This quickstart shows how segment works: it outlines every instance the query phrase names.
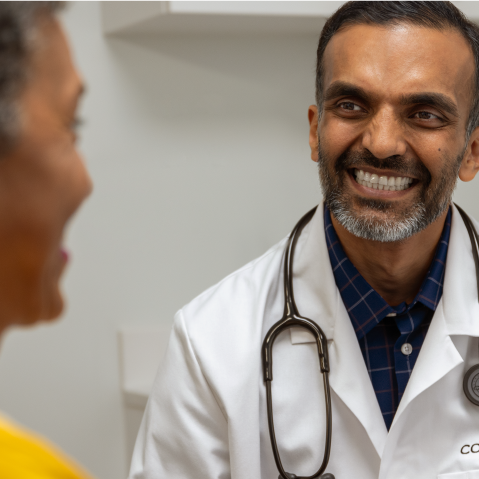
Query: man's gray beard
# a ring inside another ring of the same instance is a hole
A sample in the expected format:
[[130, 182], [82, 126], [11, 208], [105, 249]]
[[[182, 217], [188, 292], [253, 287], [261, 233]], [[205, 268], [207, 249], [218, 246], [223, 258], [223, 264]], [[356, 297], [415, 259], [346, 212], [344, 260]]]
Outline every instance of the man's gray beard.
[[[318, 147], [319, 159], [318, 163], [320, 180], [324, 199], [334, 217], [345, 229], [355, 236], [368, 240], [382, 242], [400, 242], [420, 232], [440, 217], [449, 206], [456, 185], [459, 168], [463, 157], [463, 152], [453, 161], [447, 161], [434, 185], [421, 184], [422, 190], [418, 191], [418, 200], [412, 207], [408, 207], [401, 211], [397, 211], [397, 206], [386, 200], [370, 199], [355, 197], [356, 205], [362, 206], [360, 213], [355, 212], [353, 206], [353, 199], [350, 193], [344, 193], [344, 187], [346, 171], [342, 171], [333, 178], [328, 167], [329, 161]], [[390, 218], [383, 220], [377, 220], [375, 212], [387, 212], [390, 209], [392, 214]], [[382, 160], [374, 160], [383, 164], [383, 169], [387, 168], [388, 159]]]
[[441, 206], [442, 209], [429, 219], [426, 214], [426, 209], [424, 203], [418, 203], [405, 217], [395, 220], [393, 219], [380, 222], [369, 212], [375, 211], [371, 208], [360, 214], [355, 214], [350, 208], [350, 204], [338, 195], [332, 195], [334, 196], [326, 201], [332, 214], [343, 227], [355, 236], [372, 241], [385, 242], [397, 242], [402, 241], [421, 231], [441, 215], [449, 203], [447, 202]]

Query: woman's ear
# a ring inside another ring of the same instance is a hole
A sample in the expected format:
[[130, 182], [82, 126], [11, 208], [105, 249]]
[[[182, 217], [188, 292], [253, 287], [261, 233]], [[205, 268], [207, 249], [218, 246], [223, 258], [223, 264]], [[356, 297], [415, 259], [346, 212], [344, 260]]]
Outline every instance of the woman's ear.
[[311, 150], [311, 159], [316, 162], [318, 162], [318, 110], [315, 105], [311, 105], [308, 110], [308, 117], [310, 125], [309, 143]]
[[459, 171], [459, 177], [462, 181], [467, 182], [473, 180], [479, 170], [479, 126], [472, 133], [461, 164]]

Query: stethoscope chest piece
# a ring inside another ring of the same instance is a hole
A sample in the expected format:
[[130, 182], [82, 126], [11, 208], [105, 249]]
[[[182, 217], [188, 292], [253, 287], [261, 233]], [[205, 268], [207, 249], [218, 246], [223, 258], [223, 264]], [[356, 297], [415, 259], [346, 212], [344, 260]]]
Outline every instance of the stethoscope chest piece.
[[466, 396], [471, 402], [477, 406], [479, 406], [479, 363], [470, 368], [464, 376], [463, 385], [464, 392]]

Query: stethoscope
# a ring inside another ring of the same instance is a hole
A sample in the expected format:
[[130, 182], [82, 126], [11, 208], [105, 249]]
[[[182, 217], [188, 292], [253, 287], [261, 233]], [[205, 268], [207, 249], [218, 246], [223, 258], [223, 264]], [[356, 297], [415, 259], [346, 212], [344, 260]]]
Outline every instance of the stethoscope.
[[[289, 237], [286, 245], [283, 265], [284, 271], [284, 308], [283, 317], [269, 329], [264, 339], [262, 347], [262, 357], [264, 380], [266, 388], [266, 394], [269, 434], [275, 461], [279, 474], [278, 479], [335, 479], [334, 475], [330, 473], [323, 474], [328, 464], [331, 450], [332, 424], [331, 396], [329, 382], [329, 362], [326, 336], [320, 327], [310, 319], [300, 316], [294, 299], [292, 278], [293, 274], [293, 264], [295, 247], [302, 230], [312, 218], [317, 208], [316, 206], [299, 220]], [[320, 367], [323, 378], [326, 415], [326, 435], [324, 453], [322, 464], [316, 473], [310, 476], [297, 476], [284, 470], [279, 453], [274, 428], [271, 383], [273, 379], [273, 369], [272, 352], [274, 342], [278, 335], [291, 327], [301, 327], [307, 329], [315, 337], [318, 350]], [[463, 383], [464, 394], [474, 404], [479, 406], [479, 364], [473, 366], [466, 372]], [[479, 299], [479, 255], [478, 250], [479, 236], [470, 218], [459, 206], [455, 205], [463, 219], [471, 241], [476, 273], [478, 295]]]

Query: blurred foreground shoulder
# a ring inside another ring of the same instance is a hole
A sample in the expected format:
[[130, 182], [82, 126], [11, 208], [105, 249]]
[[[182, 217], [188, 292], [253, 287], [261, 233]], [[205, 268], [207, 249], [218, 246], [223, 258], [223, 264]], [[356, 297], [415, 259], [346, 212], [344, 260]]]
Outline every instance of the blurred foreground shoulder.
[[0, 414], [0, 478], [5, 479], [92, 479], [94, 478], [63, 453], [45, 439], [26, 430], [4, 416]]

